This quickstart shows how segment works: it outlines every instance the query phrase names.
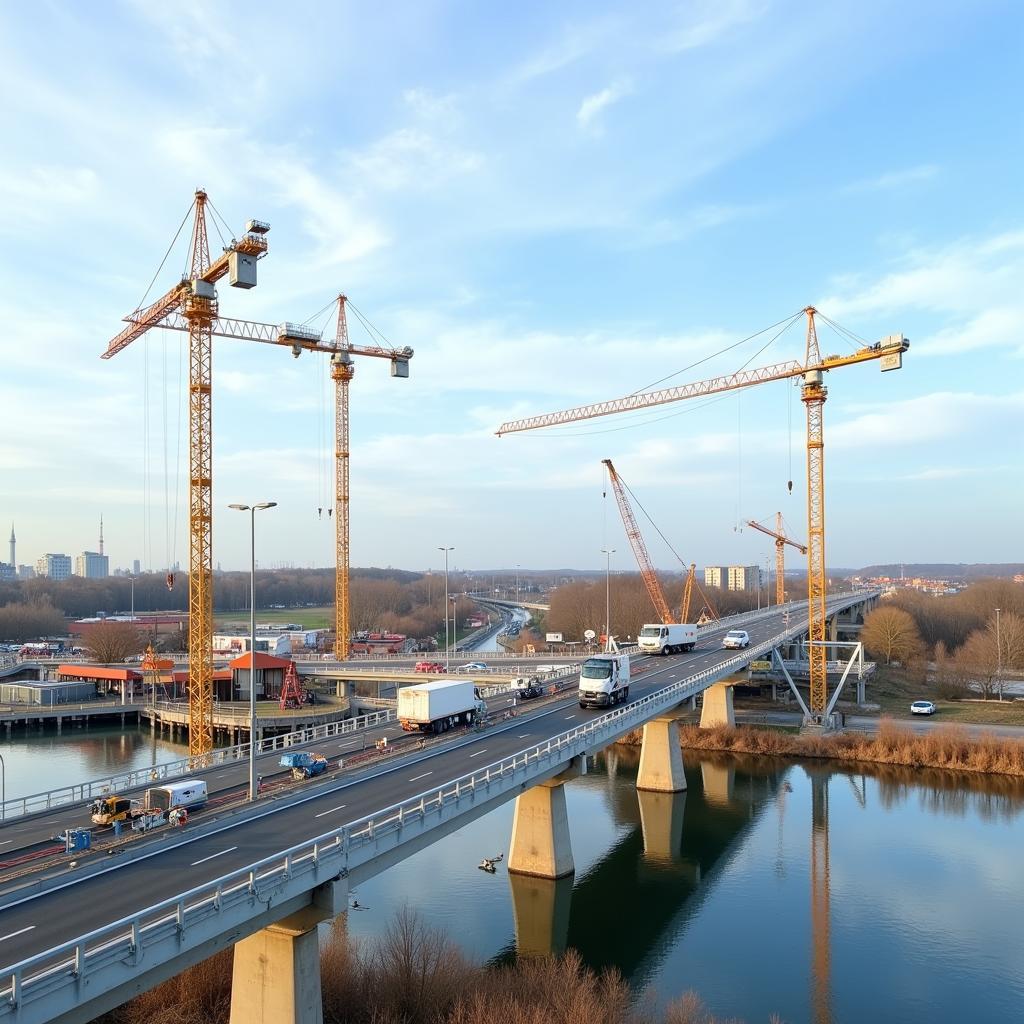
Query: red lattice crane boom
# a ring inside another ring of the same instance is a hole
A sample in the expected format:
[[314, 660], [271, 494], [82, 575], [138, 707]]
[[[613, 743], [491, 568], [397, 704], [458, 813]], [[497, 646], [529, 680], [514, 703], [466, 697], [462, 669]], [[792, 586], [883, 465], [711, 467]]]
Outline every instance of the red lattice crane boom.
[[806, 555], [808, 551], [806, 546], [790, 539], [784, 532], [784, 528], [782, 513], [778, 512], [776, 516], [776, 529], [772, 530], [755, 521], [748, 521], [747, 525], [775, 539], [776, 559], [776, 604], [781, 605], [785, 600], [784, 575], [784, 549], [787, 544], [799, 550], [801, 554]]
[[902, 353], [909, 349], [909, 342], [901, 335], [892, 335], [873, 345], [863, 347], [848, 355], [820, 357], [815, 321], [818, 310], [809, 306], [802, 311], [808, 320], [804, 363], [790, 361], [750, 370], [744, 370], [698, 382], [654, 391], [639, 391], [621, 398], [503, 423], [497, 430], [498, 435], [571, 423], [617, 413], [646, 409], [658, 405], [740, 389], [771, 381], [802, 377], [801, 400], [805, 403], [807, 421], [808, 537], [808, 592], [811, 713], [820, 721], [827, 707], [826, 641], [823, 406], [828, 393], [823, 381], [824, 373], [837, 368], [879, 359], [883, 371], [902, 367]]
[[659, 619], [664, 624], [672, 623], [672, 615], [659, 580], [657, 576], [622, 483], [610, 459], [604, 459], [602, 463], [606, 466], [628, 539], [638, 563], [640, 572]]

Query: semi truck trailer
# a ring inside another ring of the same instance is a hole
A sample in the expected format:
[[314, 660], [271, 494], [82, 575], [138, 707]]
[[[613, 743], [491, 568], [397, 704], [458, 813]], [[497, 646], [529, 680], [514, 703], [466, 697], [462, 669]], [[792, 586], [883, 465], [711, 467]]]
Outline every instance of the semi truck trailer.
[[693, 650], [697, 641], [697, 626], [689, 624], [645, 624], [638, 636], [638, 649], [645, 654], [666, 655]]
[[415, 732], [441, 733], [460, 725], [469, 724], [486, 713], [486, 707], [474, 682], [469, 680], [440, 680], [428, 683], [404, 687], [398, 690], [398, 718], [404, 731]]

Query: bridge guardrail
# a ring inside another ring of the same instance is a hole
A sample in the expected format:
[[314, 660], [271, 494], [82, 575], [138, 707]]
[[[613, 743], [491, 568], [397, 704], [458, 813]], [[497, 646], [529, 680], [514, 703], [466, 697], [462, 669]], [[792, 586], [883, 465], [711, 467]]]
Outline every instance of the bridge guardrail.
[[[250, 744], [246, 742], [232, 747], [218, 748], [201, 758], [186, 758], [150, 767], [135, 769], [98, 779], [23, 797], [11, 798], [0, 804], [0, 822], [80, 802], [88, 802], [97, 797], [133, 789], [190, 774], [199, 770], [248, 759]], [[259, 756], [299, 744], [345, 735], [392, 722], [397, 718], [394, 708], [390, 708], [351, 719], [314, 726], [266, 738], [258, 742], [256, 752]]]
[[61, 1013], [75, 1004], [75, 994], [87, 974], [94, 990], [114, 988], [132, 977], [138, 964], [176, 955], [189, 944], [189, 927], [197, 928], [196, 944], [210, 932], [210, 918], [220, 918], [225, 930], [260, 914], [271, 895], [276, 904], [307, 891], [323, 881], [348, 875], [353, 868], [378, 856], [381, 851], [399, 845], [406, 828], [422, 834], [456, 816], [460, 802], [479, 804], [555, 774], [574, 757], [608, 744], [657, 714], [678, 705], [786, 639], [786, 631], [712, 667], [498, 761], [274, 855], [18, 963], [0, 969], [0, 1020], [19, 1013], [37, 997], [58, 998]]

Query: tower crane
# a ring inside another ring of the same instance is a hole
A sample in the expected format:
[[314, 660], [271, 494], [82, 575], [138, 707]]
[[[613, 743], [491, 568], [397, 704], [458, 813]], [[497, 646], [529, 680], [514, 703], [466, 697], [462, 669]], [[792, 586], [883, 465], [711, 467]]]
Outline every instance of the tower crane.
[[157, 301], [126, 316], [127, 326], [111, 340], [102, 358], [109, 359], [154, 327], [162, 327], [167, 317], [180, 318], [189, 334], [189, 442], [190, 475], [189, 496], [190, 520], [189, 605], [189, 747], [192, 758], [208, 753], [213, 748], [212, 571], [212, 400], [211, 355], [212, 327], [218, 316], [217, 282], [229, 273], [231, 286], [249, 289], [256, 284], [256, 262], [266, 254], [269, 224], [251, 219], [241, 240], [234, 239], [211, 263], [206, 223], [207, 192], [197, 188], [190, 213], [194, 213], [187, 274]]
[[827, 397], [824, 373], [842, 367], [879, 359], [882, 371], [899, 369], [902, 365], [902, 354], [909, 349], [909, 341], [899, 333], [845, 355], [820, 356], [815, 319], [819, 311], [809, 305], [802, 311], [807, 321], [805, 357], [803, 363], [793, 360], [655, 391], [639, 391], [620, 398], [504, 423], [496, 430], [498, 435], [537, 429], [619, 413], [644, 409], [658, 405], [740, 389], [767, 382], [802, 377], [801, 398], [805, 406], [807, 426], [808, 602], [809, 615], [810, 707], [813, 716], [820, 722], [827, 708], [826, 612], [823, 407]]
[[[326, 353], [331, 359], [331, 376], [335, 383], [335, 537], [336, 559], [335, 612], [335, 654], [340, 661], [348, 658], [350, 643], [350, 506], [349, 485], [350, 431], [349, 386], [355, 371], [352, 356], [388, 359], [391, 364], [391, 377], [409, 377], [409, 363], [414, 353], [411, 347], [354, 344], [350, 341], [346, 313], [348, 297], [339, 293], [335, 339], [325, 339], [317, 328], [293, 323], [274, 324], [219, 318], [212, 322], [211, 331], [214, 335], [288, 347], [296, 358], [304, 351]], [[187, 323], [179, 314], [169, 314], [159, 326], [187, 331]]]
[[778, 512], [776, 516], [776, 527], [774, 531], [755, 521], [747, 521], [747, 525], [775, 539], [776, 559], [776, 605], [782, 605], [785, 600], [784, 575], [784, 549], [787, 544], [799, 550], [802, 555], [806, 555], [808, 550], [806, 546], [792, 540], [785, 534], [782, 513]]

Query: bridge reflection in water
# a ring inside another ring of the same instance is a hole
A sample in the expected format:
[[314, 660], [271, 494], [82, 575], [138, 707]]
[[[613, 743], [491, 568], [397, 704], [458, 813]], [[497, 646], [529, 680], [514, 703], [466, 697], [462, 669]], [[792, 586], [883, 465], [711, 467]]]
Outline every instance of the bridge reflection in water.
[[622, 782], [635, 782], [640, 759], [640, 747], [615, 745], [595, 757], [586, 775], [570, 785], [601, 790], [619, 837], [598, 861], [578, 877], [553, 880], [508, 874], [515, 925], [515, 941], [503, 948], [493, 961], [562, 952], [570, 946], [578, 950], [588, 964], [597, 969], [615, 966], [633, 985], [642, 986], [659, 959], [659, 953], [684, 928], [688, 919], [701, 907], [717, 873], [723, 869], [765, 807], [771, 804], [789, 768], [704, 755], [700, 762], [686, 758], [687, 791], [675, 793], [640, 791]]

